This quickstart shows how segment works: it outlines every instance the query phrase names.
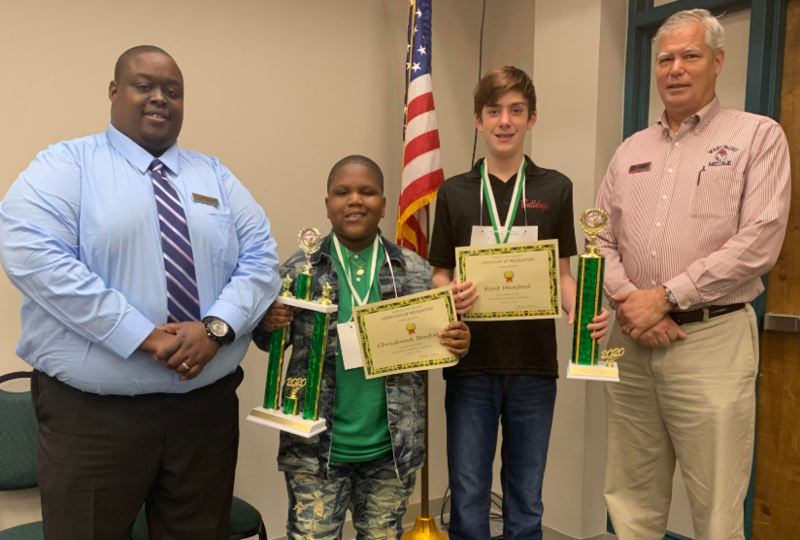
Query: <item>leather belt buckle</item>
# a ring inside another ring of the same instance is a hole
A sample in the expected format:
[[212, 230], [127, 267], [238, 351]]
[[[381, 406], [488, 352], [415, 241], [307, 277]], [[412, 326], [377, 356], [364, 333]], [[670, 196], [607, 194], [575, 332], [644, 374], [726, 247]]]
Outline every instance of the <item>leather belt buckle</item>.
[[702, 322], [705, 323], [709, 322], [710, 317], [710, 313], [709, 308], [705, 307], [703, 309], [702, 307], [703, 317]]

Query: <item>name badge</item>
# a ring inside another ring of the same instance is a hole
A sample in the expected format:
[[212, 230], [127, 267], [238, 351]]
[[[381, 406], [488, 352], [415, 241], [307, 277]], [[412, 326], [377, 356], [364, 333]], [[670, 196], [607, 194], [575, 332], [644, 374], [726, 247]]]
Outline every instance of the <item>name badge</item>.
[[629, 168], [629, 174], [632, 174], [642, 172], [644, 172], [651, 169], [652, 162], [644, 163], [633, 165]]
[[[538, 241], [538, 226], [514, 226], [509, 234], [508, 243], [533, 242]], [[492, 226], [474, 226], [472, 232], [470, 246], [496, 245], [497, 241]]]
[[203, 195], [196, 193], [192, 193], [192, 199], [196, 202], [207, 204], [214, 206], [219, 206], [219, 202], [218, 199], [208, 196]]
[[347, 323], [338, 323], [337, 328], [339, 342], [342, 353], [343, 362], [345, 370], [355, 369], [359, 368], [363, 369], [364, 366], [356, 330], [355, 323], [351, 321]]

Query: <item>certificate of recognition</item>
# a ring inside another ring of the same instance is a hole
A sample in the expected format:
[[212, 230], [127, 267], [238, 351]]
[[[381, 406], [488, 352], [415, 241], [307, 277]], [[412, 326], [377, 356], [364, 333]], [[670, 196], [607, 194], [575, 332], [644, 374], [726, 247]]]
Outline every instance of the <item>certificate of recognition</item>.
[[447, 324], [456, 321], [455, 305], [450, 286], [353, 308], [353, 315], [364, 365], [365, 376], [369, 379], [398, 373], [453, 366], [458, 362], [458, 358], [441, 345], [438, 334]]
[[536, 242], [466, 247], [456, 248], [456, 275], [459, 282], [471, 281], [475, 284], [478, 297], [469, 313], [462, 316], [465, 320], [488, 321], [561, 318], [559, 263], [558, 246], [556, 239]]

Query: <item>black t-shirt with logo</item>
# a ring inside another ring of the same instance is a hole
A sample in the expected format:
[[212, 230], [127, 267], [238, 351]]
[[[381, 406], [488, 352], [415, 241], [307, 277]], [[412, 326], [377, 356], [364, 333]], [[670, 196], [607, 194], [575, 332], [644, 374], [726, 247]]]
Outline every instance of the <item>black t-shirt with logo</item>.
[[[549, 377], [558, 377], [558, 368], [555, 324], [553, 320], [468, 322], [472, 338], [469, 353], [455, 366], [444, 370], [444, 379], [463, 376], [496, 375], [529, 375]], [[538, 240], [557, 239], [561, 259], [577, 255], [572, 198], [572, 182], [559, 172], [538, 167], [526, 155], [525, 185], [526, 199], [522, 199], [512, 227], [532, 226], [538, 226]], [[429, 261], [432, 266], [448, 269], [455, 269], [455, 248], [470, 245], [473, 227], [481, 224], [480, 194], [481, 186], [480, 168], [483, 160], [479, 160], [470, 172], [447, 179], [441, 186], [438, 192]], [[516, 175], [504, 183], [490, 173], [489, 178], [496, 201], [499, 222], [504, 223], [511, 205]], [[482, 224], [490, 227], [489, 202], [484, 198]]]

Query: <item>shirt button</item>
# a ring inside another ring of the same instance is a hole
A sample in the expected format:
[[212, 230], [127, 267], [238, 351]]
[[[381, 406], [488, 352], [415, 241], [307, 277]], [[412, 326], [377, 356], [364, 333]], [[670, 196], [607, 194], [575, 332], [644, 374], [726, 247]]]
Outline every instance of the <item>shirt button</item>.
[[654, 251], [651, 253], [654, 258], [657, 254], [657, 253], [658, 252]]
[[354, 256], [355, 259], [358, 259], [359, 257], [358, 253], [357, 255], [356, 253]]
[[667, 195], [662, 195], [662, 199], [666, 200], [667, 199]]
[[673, 169], [671, 168], [669, 169], [668, 170], [669, 173], [673, 173]]
[[676, 147], [680, 146], [680, 143], [679, 142], [675, 142], [674, 145]]
[[652, 286], [656, 286], [657, 282], [653, 280], [652, 279], [651, 284]]
[[661, 223], [659, 222], [657, 222], [656, 225], [656, 227], [661, 227]]
[[332, 387], [334, 383], [332, 379], [331, 378], [327, 378], [325, 381], [325, 382], [328, 387]]

